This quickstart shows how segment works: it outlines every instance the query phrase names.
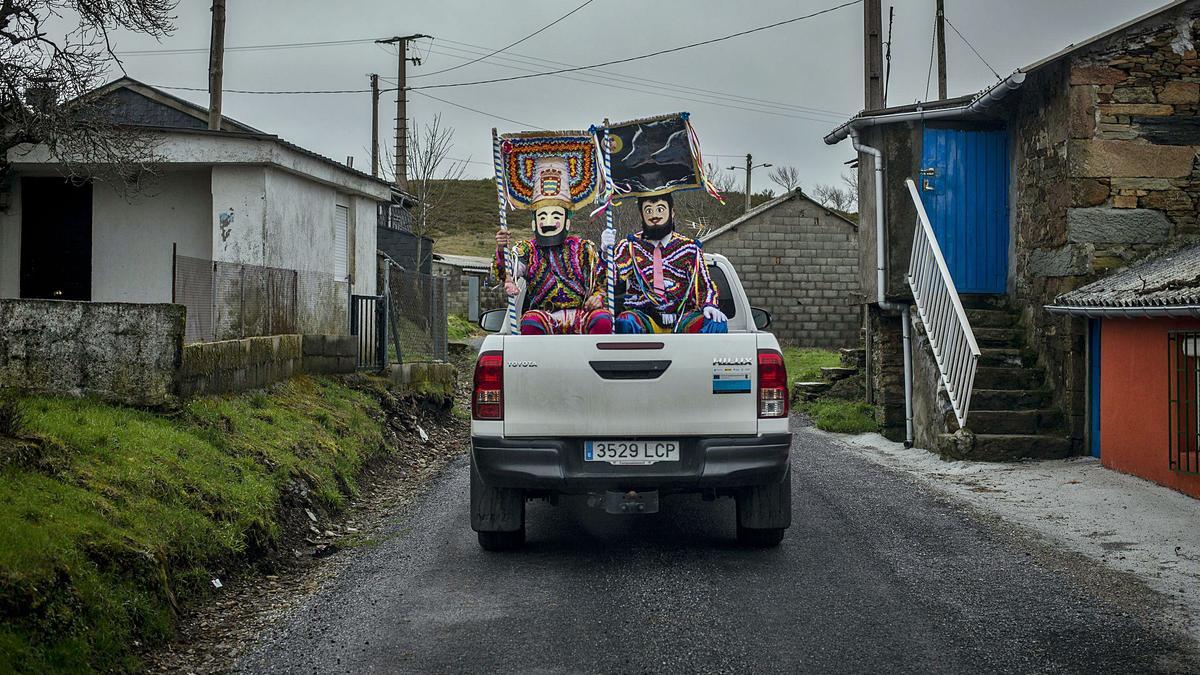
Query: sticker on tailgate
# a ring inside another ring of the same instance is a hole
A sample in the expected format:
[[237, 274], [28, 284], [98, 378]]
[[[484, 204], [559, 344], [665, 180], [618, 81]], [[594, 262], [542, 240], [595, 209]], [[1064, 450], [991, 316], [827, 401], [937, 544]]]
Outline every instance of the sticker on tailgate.
[[751, 376], [752, 372], [752, 362], [748, 359], [714, 359], [713, 367], [712, 394], [748, 394], [752, 392]]

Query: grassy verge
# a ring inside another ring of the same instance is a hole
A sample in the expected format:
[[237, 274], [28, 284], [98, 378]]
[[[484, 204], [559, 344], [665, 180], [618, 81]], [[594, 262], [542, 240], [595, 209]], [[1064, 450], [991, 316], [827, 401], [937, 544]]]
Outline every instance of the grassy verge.
[[860, 401], [849, 401], [826, 398], [802, 405], [801, 409], [809, 415], [817, 428], [830, 432], [855, 434], [874, 432], [878, 430], [872, 406]]
[[835, 351], [819, 349], [803, 349], [792, 347], [785, 347], [783, 353], [788, 375], [791, 382], [804, 381], [816, 381], [820, 379], [820, 368], [838, 366], [840, 362], [839, 354]]
[[333, 380], [298, 378], [264, 392], [195, 399], [173, 416], [84, 400], [46, 397], [24, 397], [9, 408], [7, 428], [0, 428], [0, 613], [0, 672], [117, 671], [136, 670], [132, 646], [160, 641], [170, 636], [178, 606], [204, 598], [223, 565], [263, 555], [280, 541], [280, 498], [300, 481], [317, 497], [316, 506], [335, 511], [356, 492], [355, 475], [367, 460], [388, 451], [383, 441], [380, 402]]
[[484, 334], [484, 332], [479, 326], [460, 315], [454, 314], [448, 315], [448, 338], [451, 340], [465, 340], [471, 337]]

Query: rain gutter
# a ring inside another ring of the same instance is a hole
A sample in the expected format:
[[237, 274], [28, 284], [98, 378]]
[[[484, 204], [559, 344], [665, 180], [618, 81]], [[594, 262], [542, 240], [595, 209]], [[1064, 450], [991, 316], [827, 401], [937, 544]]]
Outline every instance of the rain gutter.
[[1053, 314], [1091, 318], [1124, 318], [1128, 319], [1147, 318], [1187, 317], [1200, 318], [1200, 305], [1185, 305], [1134, 307], [1108, 306], [1076, 306], [1046, 305], [1044, 309]]

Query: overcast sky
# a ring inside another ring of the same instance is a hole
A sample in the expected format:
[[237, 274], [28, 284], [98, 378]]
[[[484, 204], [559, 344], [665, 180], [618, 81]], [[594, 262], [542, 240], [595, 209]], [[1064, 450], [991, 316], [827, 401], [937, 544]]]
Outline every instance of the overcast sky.
[[[581, 73], [503, 83], [433, 89], [424, 93], [518, 122], [499, 120], [410, 92], [409, 116], [422, 122], [439, 113], [455, 132], [453, 157], [472, 160], [468, 175], [490, 177], [490, 130], [585, 128], [607, 117], [615, 121], [684, 110], [691, 112], [706, 159], [723, 166], [742, 165], [747, 151], [759, 162], [796, 165], [805, 187], [836, 180], [853, 153], [848, 143], [830, 149], [820, 139], [841, 121], [862, 108], [862, 4], [855, 4], [825, 15], [727, 41], [603, 69], [605, 87]], [[457, 65], [523, 37], [581, 4], [584, 0], [439, 0], [435, 1], [361, 0], [333, 3], [323, 0], [228, 0], [226, 46], [364, 39], [425, 32], [436, 39], [414, 42], [424, 62], [409, 69], [410, 77]], [[687, 1], [595, 0], [560, 24], [501, 55], [451, 72], [409, 80], [411, 86], [472, 81], [563, 67], [547, 61], [585, 65], [634, 56], [788, 19], [837, 5], [841, 0], [693, 0]], [[948, 19], [1002, 76], [1064, 47], [1164, 4], [1163, 0], [946, 0]], [[356, 167], [369, 170], [370, 95], [281, 95], [225, 94], [225, 114], [338, 160], [354, 154]], [[395, 77], [395, 49], [370, 43], [226, 53], [225, 88], [254, 90], [367, 88], [369, 72]], [[890, 6], [895, 8], [889, 105], [925, 100], [935, 0], [902, 0], [884, 4], [884, 31]], [[128, 75], [153, 85], [204, 88], [207, 82], [207, 53], [124, 55]], [[141, 35], [119, 35], [117, 50], [208, 48], [210, 1], [180, 0], [176, 32], [160, 44]], [[979, 91], [996, 78], [951, 29], [947, 29], [950, 96]], [[395, 94], [386, 94], [380, 108], [382, 145], [391, 145]], [[206, 106], [205, 92], [172, 91]], [[764, 170], [755, 171], [755, 191], [770, 185]], [[648, 79], [676, 89], [659, 91]]]

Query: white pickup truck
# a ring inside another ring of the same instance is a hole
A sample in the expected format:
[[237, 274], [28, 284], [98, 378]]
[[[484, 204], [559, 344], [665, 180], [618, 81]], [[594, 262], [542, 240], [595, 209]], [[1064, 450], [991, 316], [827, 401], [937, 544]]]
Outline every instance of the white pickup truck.
[[560, 495], [587, 495], [589, 504], [615, 514], [657, 512], [660, 494], [702, 493], [709, 497], [731, 496], [736, 499], [738, 541], [749, 546], [776, 546], [791, 522], [789, 394], [786, 370], [777, 339], [763, 330], [771, 322], [768, 312], [751, 307], [735, 271], [725, 256], [704, 254], [730, 325], [728, 334], [523, 336], [508, 334], [505, 309], [485, 313], [479, 324], [494, 334], [485, 337], [476, 363], [472, 398], [471, 523], [484, 550], [517, 548], [525, 541], [525, 502], [541, 498], [556, 504]]

